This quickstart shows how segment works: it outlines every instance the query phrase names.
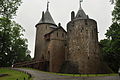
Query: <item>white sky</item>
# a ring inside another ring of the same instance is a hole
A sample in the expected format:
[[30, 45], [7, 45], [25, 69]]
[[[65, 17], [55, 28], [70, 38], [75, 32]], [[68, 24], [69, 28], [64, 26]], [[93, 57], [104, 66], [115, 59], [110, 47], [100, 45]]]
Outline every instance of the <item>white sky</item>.
[[[25, 38], [29, 39], [28, 40], [28, 47], [31, 52], [31, 56], [33, 57], [34, 56], [34, 52], [35, 40], [36, 30], [35, 26], [39, 21], [40, 20], [42, 15], [42, 11], [46, 11], [47, 1], [48, 0], [22, 0], [23, 2], [21, 6], [20, 6], [18, 10], [17, 15], [15, 18], [15, 21], [21, 25], [26, 30], [25, 33]], [[103, 39], [105, 38], [104, 33], [105, 35], [106, 31], [110, 25], [111, 23], [111, 14], [113, 7], [110, 3], [109, 0], [83, 0], [82, 7], [87, 15], [89, 15], [89, 17], [97, 21], [98, 25], [99, 36], [99, 40]], [[49, 0], [50, 4], [49, 10], [53, 18], [57, 25], [60, 22], [65, 29], [67, 24], [70, 20], [71, 19], [70, 17], [71, 11], [75, 11], [76, 14], [79, 8], [79, 0]]]

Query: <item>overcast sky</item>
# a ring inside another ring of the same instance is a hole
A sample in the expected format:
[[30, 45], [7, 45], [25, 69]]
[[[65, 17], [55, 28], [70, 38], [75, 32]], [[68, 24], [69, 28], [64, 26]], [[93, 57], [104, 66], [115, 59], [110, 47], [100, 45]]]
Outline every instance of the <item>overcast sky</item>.
[[[34, 56], [34, 52], [35, 40], [36, 30], [35, 26], [39, 21], [40, 20], [42, 15], [42, 11], [46, 11], [47, 4], [47, 0], [22, 0], [23, 2], [21, 6], [19, 8], [17, 12], [17, 16], [15, 17], [15, 21], [21, 25], [26, 30], [24, 34], [25, 34], [25, 38], [29, 39], [28, 40], [28, 47], [31, 52], [31, 56], [33, 57]], [[110, 4], [109, 0], [83, 0], [82, 5], [82, 7], [87, 15], [89, 15], [89, 17], [97, 21], [98, 25], [99, 36], [99, 40], [104, 39], [105, 37], [104, 35], [106, 31], [110, 25], [112, 21], [111, 20], [111, 14], [113, 7], [114, 6]], [[70, 21], [71, 11], [75, 11], [76, 14], [79, 8], [79, 0], [49, 0], [50, 4], [49, 10], [56, 24], [58, 24], [60, 22], [64, 28], [65, 30], [66, 28], [66, 24]]]

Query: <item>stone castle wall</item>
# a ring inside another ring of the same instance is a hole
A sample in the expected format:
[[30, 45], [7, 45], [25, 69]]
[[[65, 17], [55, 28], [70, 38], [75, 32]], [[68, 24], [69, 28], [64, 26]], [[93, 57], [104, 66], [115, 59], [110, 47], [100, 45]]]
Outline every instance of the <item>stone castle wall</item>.
[[[50, 28], [54, 25], [46, 24], [39, 24], [41, 25], [37, 25], [36, 37], [35, 52], [35, 60], [42, 60], [46, 61], [47, 65], [46, 63], [46, 70], [52, 72], [59, 72], [63, 63], [65, 60], [65, 46], [66, 36], [66, 32], [61, 28], [57, 30], [54, 29], [56, 28]], [[47, 37], [44, 36], [47, 34]]]
[[48, 24], [39, 24], [35, 27], [37, 28], [36, 34], [35, 53], [35, 60], [44, 60], [45, 64], [44, 65], [44, 70], [52, 72], [56, 72], [73, 73], [80, 73], [84, 74], [89, 73], [87, 74], [93, 73], [91, 74], [100, 73], [106, 73], [107, 71], [105, 67], [101, 68], [102, 66], [102, 64], [100, 56], [100, 52], [98, 42], [98, 35], [97, 24], [95, 20], [89, 19], [72, 19], [67, 25], [67, 34], [61, 26], [61, 28], [55, 27], [54, 28], [52, 27], [56, 25]]
[[60, 72], [61, 67], [65, 60], [65, 44], [66, 34], [63, 30], [59, 29], [59, 30], [53, 32], [50, 36], [50, 41], [49, 45], [48, 50], [50, 54], [50, 72]]
[[100, 68], [99, 69], [100, 60], [99, 53], [100, 53], [99, 49], [98, 40], [98, 36], [97, 25], [96, 21], [95, 21], [91, 19], [80, 19], [78, 20], [74, 20], [68, 23], [67, 28], [68, 33], [67, 34], [67, 49], [68, 47], [67, 60], [71, 63], [72, 63], [76, 65], [78, 69], [78, 72], [75, 73], [98, 73]]
[[48, 43], [50, 42], [48, 42], [44, 39], [44, 35], [52, 31], [54, 29], [49, 27], [54, 25], [48, 24], [40, 24], [36, 26], [36, 39], [35, 43], [36, 41], [35, 46], [35, 60], [47, 59], [46, 58], [46, 56], [45, 56], [47, 52], [46, 52], [48, 47]]

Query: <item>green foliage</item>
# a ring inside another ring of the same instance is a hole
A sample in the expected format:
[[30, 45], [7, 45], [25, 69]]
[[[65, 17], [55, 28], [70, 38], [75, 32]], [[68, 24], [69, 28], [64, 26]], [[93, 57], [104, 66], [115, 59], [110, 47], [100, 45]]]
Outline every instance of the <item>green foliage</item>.
[[0, 66], [4, 67], [5, 66], [10, 66], [14, 63], [20, 62], [23, 61], [24, 61], [29, 58], [27, 57], [26, 53], [28, 53], [28, 51], [27, 47], [28, 47], [27, 43], [27, 39], [23, 38], [24, 34], [23, 36], [23, 32], [26, 31], [18, 24], [14, 21], [11, 20], [13, 16], [14, 14], [15, 16], [16, 11], [18, 8], [19, 5], [20, 7], [21, 0], [1, 0], [0, 3]]
[[2, 77], [0, 77], [0, 80], [14, 80], [19, 79], [20, 80], [24, 80], [24, 78], [28, 79], [29, 75], [25, 74], [25, 73], [13, 70], [9, 69], [1, 68], [0, 70], [0, 74], [8, 74], [8, 76]]
[[112, 13], [113, 18], [113, 22], [115, 22], [120, 23], [120, 0], [116, 0], [116, 3], [114, 9]]
[[21, 0], [1, 0], [0, 3], [0, 14], [2, 17], [11, 18], [16, 14], [16, 10], [18, 9], [18, 5], [19, 7], [21, 3]]
[[120, 0], [116, 0], [116, 4], [112, 13], [113, 19], [113, 23], [112, 24], [107, 31], [106, 35], [107, 39], [101, 40], [101, 42], [100, 42], [102, 46], [102, 50], [103, 56], [105, 58], [103, 58], [106, 63], [113, 69], [113, 71], [117, 72], [119, 67], [120, 67]]
[[[28, 48], [27, 50], [28, 45], [26, 44], [27, 40], [28, 39], [24, 39], [23, 36], [22, 32], [25, 30], [18, 24], [13, 21], [11, 21], [5, 18], [4, 20], [4, 18], [0, 18], [0, 26], [1, 24], [0, 29], [0, 40], [1, 38], [0, 43], [0, 64], [3, 66], [9, 66], [13, 64], [14, 61], [14, 63], [18, 62], [25, 61], [25, 60], [27, 57], [26, 52], [27, 54]], [[5, 23], [5, 27], [4, 25]], [[8, 64], [5, 64], [6, 63]]]
[[29, 53], [25, 58], [25, 61], [32, 61], [32, 59]]

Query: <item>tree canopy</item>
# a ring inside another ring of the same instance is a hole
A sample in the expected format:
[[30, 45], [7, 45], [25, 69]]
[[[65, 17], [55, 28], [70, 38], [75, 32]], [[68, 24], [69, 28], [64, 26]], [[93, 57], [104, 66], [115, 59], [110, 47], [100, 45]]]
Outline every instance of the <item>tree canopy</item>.
[[112, 24], [107, 31], [107, 33], [105, 34], [107, 38], [108, 39], [101, 40], [101, 42], [100, 42], [103, 48], [102, 49], [104, 60], [113, 70], [113, 71], [117, 72], [119, 67], [120, 67], [120, 0], [116, 0], [115, 3], [116, 1], [113, 12], [112, 13], [113, 18], [112, 19]]
[[14, 21], [12, 20], [13, 18], [16, 14], [16, 12], [21, 3], [22, 3], [21, 0], [1, 0], [0, 3], [0, 66], [4, 67], [5, 66], [10, 66], [15, 63], [18, 62], [22, 62], [20, 61], [28, 60], [26, 59], [28, 55], [25, 54], [28, 53], [28, 48], [26, 47], [28, 47], [27, 43], [27, 39], [24, 38], [23, 35], [24, 37], [23, 32], [26, 31], [22, 28], [24, 27], [22, 27]]

